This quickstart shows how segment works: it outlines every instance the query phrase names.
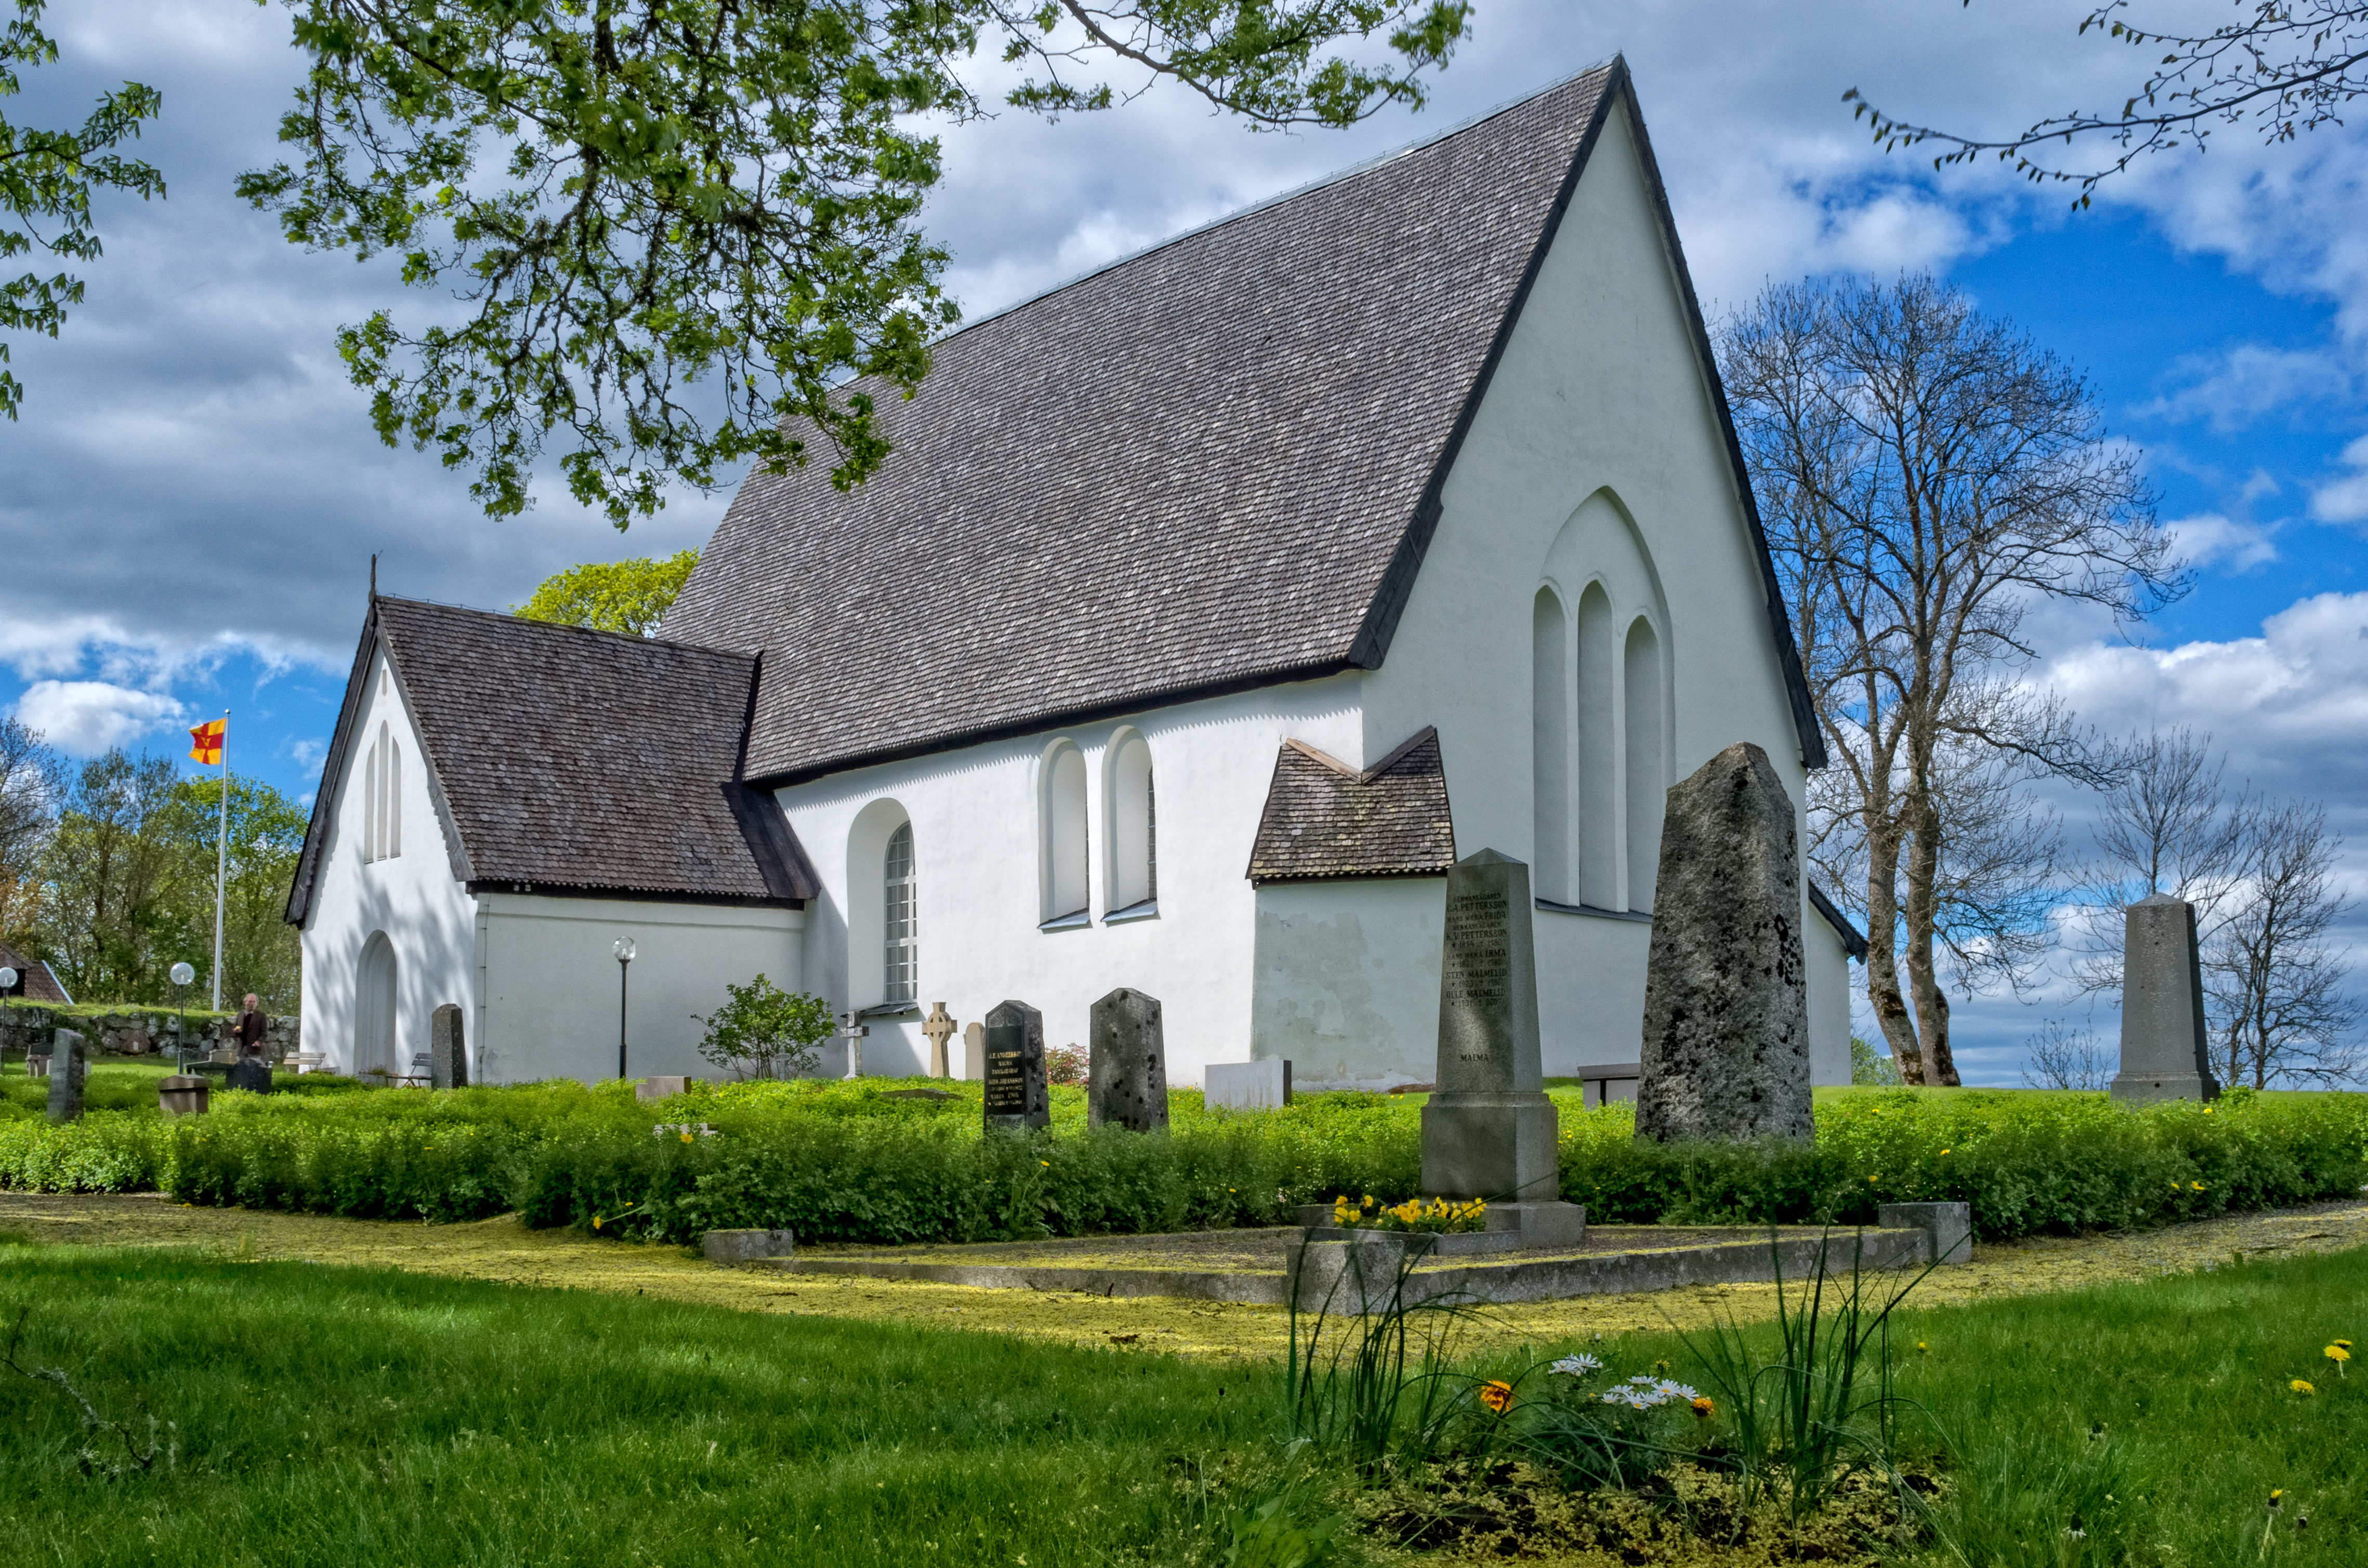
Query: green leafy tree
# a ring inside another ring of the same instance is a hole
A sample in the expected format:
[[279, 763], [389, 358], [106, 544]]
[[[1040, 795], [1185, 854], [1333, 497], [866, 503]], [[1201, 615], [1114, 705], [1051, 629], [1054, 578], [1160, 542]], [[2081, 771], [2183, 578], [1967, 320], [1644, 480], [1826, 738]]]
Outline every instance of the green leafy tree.
[[[222, 949], [223, 1006], [234, 1009], [245, 994], [255, 993], [267, 1014], [296, 1012], [300, 1001], [301, 951], [299, 931], [283, 918], [309, 816], [296, 801], [265, 781], [233, 775], [230, 781]], [[217, 776], [185, 778], [176, 787], [163, 826], [173, 848], [176, 929], [187, 932], [191, 946], [183, 952], [159, 955], [157, 962], [167, 971], [176, 958], [186, 958], [199, 972], [195, 990], [210, 989], [212, 957], [211, 927], [222, 781]], [[151, 978], [142, 1000], [166, 1000]]]
[[831, 1034], [833, 1020], [827, 1003], [816, 995], [784, 993], [760, 972], [749, 985], [726, 984], [727, 1003], [710, 1017], [691, 1016], [708, 1028], [699, 1050], [705, 1060], [746, 1076], [769, 1080], [813, 1069], [818, 1063], [820, 1043]]
[[688, 549], [666, 558], [641, 557], [620, 562], [580, 564], [545, 579], [524, 606], [514, 607], [513, 613], [523, 618], [636, 636], [652, 635], [697, 563], [700, 552]]
[[149, 1000], [157, 975], [190, 940], [185, 911], [172, 894], [177, 859], [167, 825], [176, 782], [175, 765], [168, 758], [131, 756], [119, 747], [85, 763], [76, 776], [40, 862], [40, 914], [34, 944], [71, 994], [85, 1001]]
[[241, 176], [237, 189], [303, 246], [400, 255], [406, 282], [458, 294], [458, 316], [413, 329], [383, 311], [339, 334], [339, 349], [384, 441], [436, 448], [493, 516], [516, 514], [529, 503], [530, 469], [552, 441], [572, 495], [622, 526], [660, 507], [670, 477], [712, 487], [720, 466], [751, 460], [774, 473], [809, 462], [818, 438], [840, 486], [860, 483], [885, 457], [873, 397], [913, 392], [928, 370], [929, 340], [958, 315], [939, 285], [945, 256], [918, 228], [919, 208], [942, 171], [928, 119], [955, 123], [985, 112], [961, 70], [982, 48], [1034, 71], [1006, 101], [1049, 115], [1099, 110], [1128, 96], [1096, 76], [1110, 67], [1141, 87], [1167, 77], [1258, 125], [1348, 125], [1391, 104], [1422, 102], [1421, 72], [1444, 64], [1466, 30], [1471, 0], [289, 0], [311, 73], [279, 133], [296, 159]]
[[[102, 97], [79, 129], [46, 130], [13, 126], [0, 116], [0, 261], [37, 250], [67, 261], [93, 262], [103, 253], [89, 209], [93, 189], [113, 188], [159, 199], [166, 194], [163, 177], [153, 165], [111, 153], [161, 111], [161, 96], [155, 89], [129, 81]], [[68, 307], [84, 301], [85, 282], [63, 270], [47, 276], [33, 270], [13, 278], [0, 276], [0, 333], [28, 332], [56, 337]], [[0, 33], [0, 99], [21, 92], [21, 70], [56, 62], [57, 47], [39, 27], [47, 0], [15, 0], [15, 17]], [[0, 335], [0, 413], [17, 419], [24, 390], [6, 369], [10, 348]]]
[[1851, 1082], [1854, 1085], [1897, 1086], [1903, 1082], [1896, 1061], [1862, 1037], [1853, 1034], [1850, 1040], [1851, 1067]]

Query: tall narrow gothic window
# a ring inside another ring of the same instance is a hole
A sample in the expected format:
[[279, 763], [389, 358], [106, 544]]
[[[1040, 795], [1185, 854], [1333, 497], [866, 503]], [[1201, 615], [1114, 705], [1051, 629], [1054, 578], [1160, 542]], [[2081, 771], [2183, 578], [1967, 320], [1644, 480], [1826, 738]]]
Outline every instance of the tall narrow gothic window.
[[1049, 922], [1084, 915], [1089, 909], [1087, 802], [1087, 773], [1083, 756], [1075, 745], [1064, 742], [1053, 753], [1045, 770], [1044, 811], [1045, 886], [1044, 919]]
[[908, 1005], [917, 1002], [917, 919], [914, 846], [911, 824], [900, 824], [889, 837], [884, 857], [883, 891], [883, 1004]]
[[400, 745], [383, 722], [366, 757], [362, 806], [363, 848], [365, 860], [374, 862], [401, 855], [401, 774]]
[[1533, 743], [1534, 890], [1536, 896], [1556, 903], [1570, 903], [1569, 853], [1571, 836], [1569, 673], [1570, 656], [1563, 602], [1552, 588], [1540, 590], [1533, 603]]
[[1107, 908], [1115, 912], [1147, 903], [1156, 898], [1156, 801], [1150, 749], [1140, 734], [1129, 734], [1118, 746], [1110, 766], [1110, 887]]
[[1652, 911], [1668, 782], [1663, 728], [1661, 653], [1651, 621], [1640, 617], [1633, 622], [1626, 640], [1623, 661], [1626, 776], [1628, 903], [1632, 911]]
[[1577, 903], [1600, 909], [1622, 909], [1619, 876], [1623, 825], [1616, 805], [1620, 771], [1616, 745], [1615, 707], [1619, 697], [1619, 644], [1609, 598], [1600, 584], [1591, 584], [1581, 597], [1577, 618], [1577, 709], [1579, 763], [1579, 822]]

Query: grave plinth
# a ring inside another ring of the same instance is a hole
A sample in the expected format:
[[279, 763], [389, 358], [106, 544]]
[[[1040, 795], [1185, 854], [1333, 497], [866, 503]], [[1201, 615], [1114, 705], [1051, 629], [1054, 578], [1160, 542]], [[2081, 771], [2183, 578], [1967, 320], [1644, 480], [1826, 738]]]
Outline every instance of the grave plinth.
[[984, 1032], [985, 1066], [984, 1105], [985, 1130], [1017, 1131], [1049, 1126], [1049, 1098], [1042, 1016], [1038, 1010], [1016, 1001], [1005, 1001], [988, 1013]]
[[1485, 848], [1452, 868], [1446, 892], [1436, 1085], [1421, 1113], [1424, 1194], [1488, 1203], [1491, 1227], [1520, 1230], [1526, 1245], [1568, 1244], [1583, 1234], [1584, 1210], [1559, 1200], [1558, 1116], [1543, 1089], [1531, 921], [1533, 906], [1527, 865]]
[[1116, 1125], [1139, 1132], [1167, 1131], [1168, 1123], [1161, 1003], [1146, 994], [1122, 986], [1095, 1002], [1090, 1011], [1087, 1126]]
[[2192, 904], [2167, 894], [2157, 894], [2126, 906], [2120, 1069], [2111, 1085], [2112, 1097], [2123, 1103], [2145, 1104], [2175, 1099], [2209, 1101], [2221, 1091], [2209, 1065], [2195, 913]]
[[192, 1074], [175, 1074], [159, 1080], [159, 1109], [167, 1117], [193, 1114], [206, 1114], [210, 1108], [211, 1082], [203, 1076]]

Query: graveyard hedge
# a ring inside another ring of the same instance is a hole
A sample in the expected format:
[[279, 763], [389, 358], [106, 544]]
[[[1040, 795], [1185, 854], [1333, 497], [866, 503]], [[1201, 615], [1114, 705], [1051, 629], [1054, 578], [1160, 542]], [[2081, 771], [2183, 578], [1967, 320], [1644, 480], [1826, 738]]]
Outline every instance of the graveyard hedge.
[[[1294, 1205], [1344, 1192], [1395, 1199], [1415, 1192], [1420, 1169], [1417, 1096], [1315, 1095], [1281, 1111], [1228, 1115], [1178, 1091], [1166, 1138], [1085, 1129], [1081, 1092], [1056, 1085], [1053, 1129], [1025, 1137], [981, 1138], [976, 1085], [945, 1101], [895, 1098], [889, 1082], [708, 1085], [653, 1108], [617, 1086], [559, 1083], [436, 1094], [391, 1090], [314, 1097], [218, 1094], [212, 1115], [170, 1123], [136, 1112], [101, 1112], [58, 1129], [0, 1104], [0, 1186], [63, 1190], [163, 1190], [187, 1202], [277, 1208], [369, 1218], [462, 1220], [517, 1210], [529, 1223], [689, 1243], [712, 1227], [785, 1226], [812, 1241], [979, 1240], [1286, 1223]], [[1587, 1111], [1563, 1093], [1562, 1190], [1600, 1223], [1871, 1222], [1884, 1201], [1964, 1199], [1983, 1239], [2152, 1224], [2355, 1194], [2368, 1182], [2368, 1095], [2232, 1093], [2214, 1108], [2168, 1105], [2133, 1113], [2098, 1095], [1897, 1089], [1822, 1094], [1814, 1142], [1715, 1145], [1639, 1144], [1629, 1107]]]

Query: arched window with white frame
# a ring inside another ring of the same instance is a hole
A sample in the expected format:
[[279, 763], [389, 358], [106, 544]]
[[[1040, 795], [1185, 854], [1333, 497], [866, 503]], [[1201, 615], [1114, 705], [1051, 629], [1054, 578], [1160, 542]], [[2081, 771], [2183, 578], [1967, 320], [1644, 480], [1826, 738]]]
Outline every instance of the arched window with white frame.
[[401, 855], [401, 746], [383, 722], [367, 754], [361, 803], [363, 855], [366, 862], [376, 862]]
[[1043, 923], [1084, 923], [1090, 907], [1087, 769], [1083, 755], [1072, 742], [1060, 741], [1047, 753], [1043, 772], [1041, 828], [1042, 847]]
[[883, 858], [882, 898], [882, 1004], [888, 1006], [917, 1005], [917, 899], [913, 833], [909, 821], [899, 825], [889, 836]]
[[1660, 840], [1669, 779], [1663, 724], [1664, 686], [1660, 643], [1651, 620], [1640, 615], [1629, 628], [1623, 651], [1623, 708], [1626, 778], [1628, 908], [1646, 914], [1653, 910]]
[[1151, 750], [1141, 733], [1129, 731], [1114, 740], [1109, 765], [1108, 818], [1110, 824], [1108, 911], [1112, 916], [1132, 913], [1150, 913], [1156, 903], [1156, 806]]
[[1623, 909], [1620, 882], [1623, 826], [1617, 803], [1621, 769], [1616, 738], [1620, 647], [1609, 598], [1600, 582], [1589, 584], [1581, 596], [1577, 617], [1576, 675], [1579, 787], [1577, 903], [1600, 910]]
[[1566, 617], [1561, 597], [1552, 587], [1543, 587], [1534, 596], [1532, 621], [1533, 890], [1536, 896], [1559, 904], [1571, 902], [1572, 778], [1570, 693], [1572, 658]]

